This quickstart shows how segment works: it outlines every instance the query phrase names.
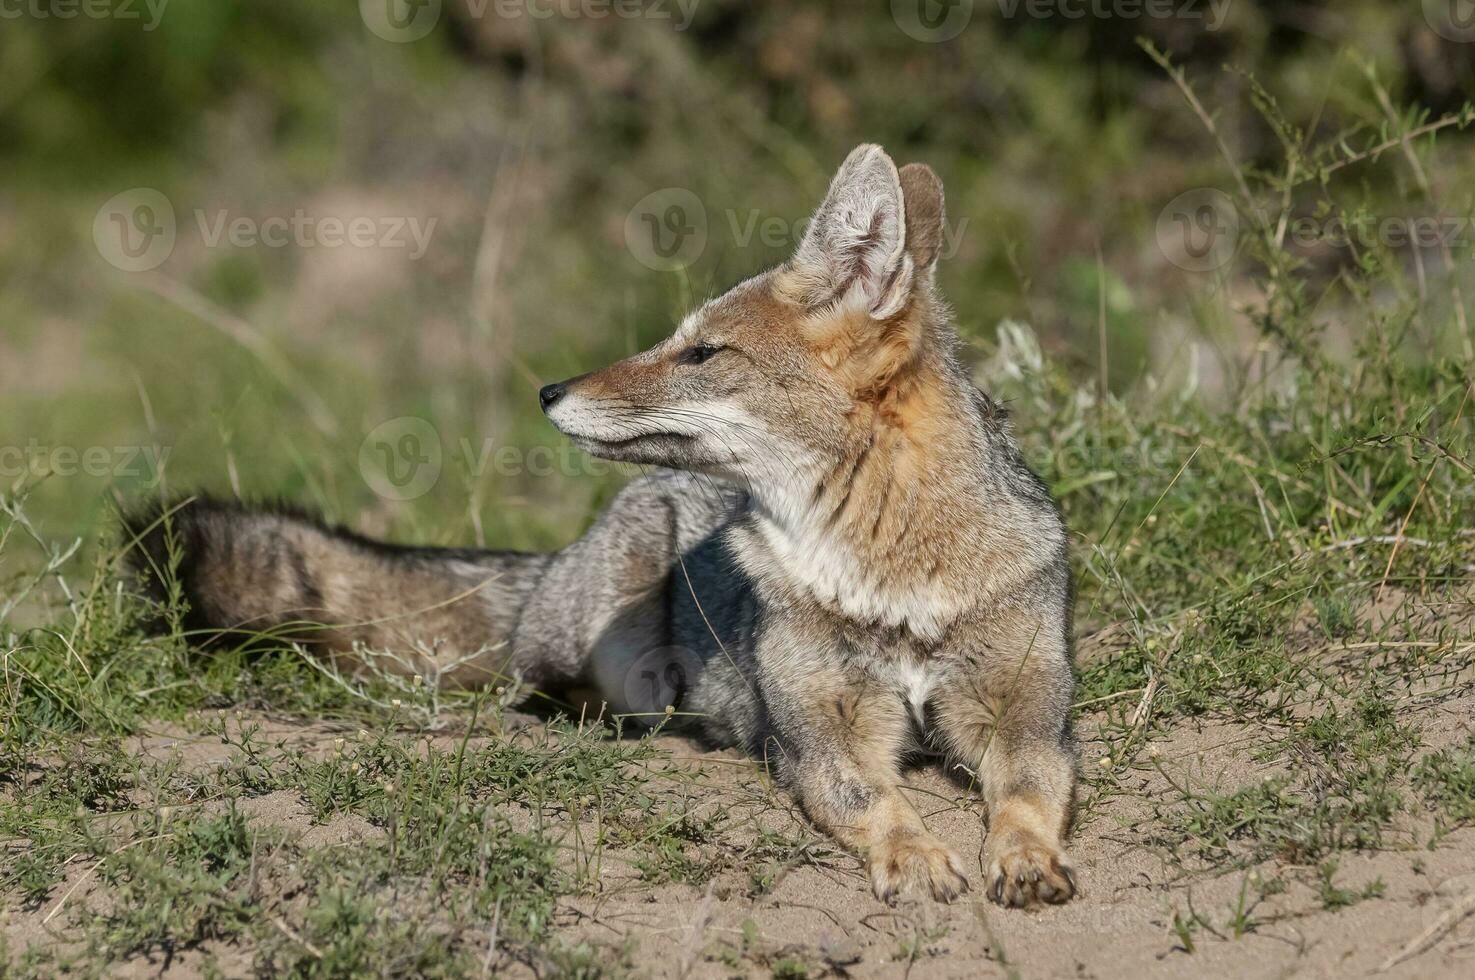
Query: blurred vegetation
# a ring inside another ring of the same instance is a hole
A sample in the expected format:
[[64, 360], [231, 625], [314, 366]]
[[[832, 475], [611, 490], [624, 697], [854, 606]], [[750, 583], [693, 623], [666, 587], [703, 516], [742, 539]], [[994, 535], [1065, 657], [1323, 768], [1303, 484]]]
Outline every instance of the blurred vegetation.
[[[410, 44], [383, 40], [352, 5], [214, 0], [110, 19], [27, 16], [0, 21], [0, 714], [0, 841], [16, 859], [0, 871], [0, 898], [51, 918], [69, 943], [0, 944], [16, 976], [101, 975], [122, 958], [179, 950], [238, 956], [260, 975], [463, 975], [502, 956], [547, 976], [593, 976], [610, 951], [562, 944], [548, 908], [574, 894], [600, 894], [605, 848], [640, 847], [642, 882], [697, 882], [743, 867], [760, 895], [785, 868], [817, 859], [808, 833], [736, 846], [719, 819], [696, 820], [688, 785], [644, 772], [651, 745], [560, 726], [505, 745], [499, 727], [517, 692], [450, 696], [401, 678], [354, 686], [291, 651], [196, 653], [181, 634], [148, 637], [117, 573], [112, 501], [159, 493], [156, 461], [167, 457], [167, 488], [284, 497], [370, 532], [408, 540], [551, 548], [577, 534], [623, 478], [572, 454], [536, 410], [536, 388], [652, 343], [694, 302], [784, 257], [839, 160], [861, 140], [933, 165], [945, 180], [954, 243], [939, 272], [984, 387], [1010, 405], [1026, 454], [1059, 496], [1075, 538], [1081, 665], [1077, 712], [1086, 763], [1078, 831], [1113, 825], [1179, 862], [1260, 869], [1262, 899], [1317, 866], [1327, 908], [1377, 896], [1332, 885], [1337, 854], [1437, 840], [1475, 818], [1468, 697], [1470, 671], [1472, 341], [1475, 46], [1443, 37], [1415, 2], [1227, 3], [1225, 20], [1010, 18], [1006, 2], [979, 3], [956, 38], [927, 44], [903, 31], [889, 3], [698, 0], [687, 30], [667, 18], [493, 17], [496, 0], [447, 0], [435, 29]], [[210, 243], [219, 216], [258, 223], [296, 215], [435, 222], [427, 250]], [[445, 453], [439, 483], [412, 500], [377, 496], [359, 454], [368, 433], [402, 415], [430, 421]], [[139, 187], [163, 193], [178, 221], [174, 250], [156, 269], [123, 272], [93, 240], [104, 203]], [[625, 241], [632, 207], [671, 187], [694, 193], [706, 214], [706, 247], [680, 272], [652, 270]], [[1238, 219], [1231, 254], [1206, 272], [1175, 265], [1160, 231], [1173, 200], [1213, 189]], [[1245, 731], [1255, 782], [1205, 785], [1172, 756], [1174, 735], [1206, 722]], [[352, 815], [382, 834], [355, 848], [288, 840], [238, 803], [286, 792], [318, 820]], [[228, 746], [230, 759], [193, 766], [128, 754], [117, 743], [165, 719]], [[362, 724], [328, 754], [269, 744], [244, 712]], [[1418, 245], [1375, 230], [1341, 244], [1298, 228], [1373, 228], [1435, 217], [1449, 240]], [[790, 975], [805, 969], [748, 939], [732, 955]], [[15, 451], [40, 453], [69, 472], [15, 474]], [[435, 747], [420, 735], [470, 711], [464, 737]], [[96, 897], [64, 882], [90, 862]], [[584, 844], [577, 821], [592, 811], [600, 832]], [[500, 739], [471, 744], [478, 716]], [[258, 888], [287, 867], [290, 889]]]
[[[351, 5], [218, 0], [102, 19], [29, 16], [7, 21], [0, 42], [8, 82], [0, 96], [0, 330], [0, 446], [167, 447], [169, 484], [295, 498], [379, 533], [543, 548], [567, 540], [610, 491], [611, 479], [475, 470], [480, 447], [557, 445], [532, 396], [538, 383], [580, 372], [659, 338], [688, 304], [782, 258], [843, 153], [860, 140], [882, 141], [899, 161], [925, 159], [945, 177], [956, 249], [940, 272], [965, 334], [987, 356], [999, 321], [1026, 321], [1083, 387], [1105, 373], [1114, 392], [1192, 374], [1206, 397], [1230, 405], [1261, 378], [1266, 332], [1254, 323], [1252, 278], [1266, 261], [1250, 248], [1219, 274], [1187, 273], [1168, 262], [1153, 239], [1159, 213], [1179, 192], [1208, 185], [1235, 192], [1230, 168], [1167, 74], [1137, 44], [1145, 36], [1187, 71], [1232, 155], [1248, 175], [1284, 173], [1288, 140], [1362, 149], [1390, 132], [1378, 91], [1429, 118], [1460, 110], [1475, 78], [1471, 47], [1440, 37], [1415, 4], [1231, 2], [1217, 30], [1202, 16], [1105, 20], [1006, 16], [1005, 5], [978, 3], [961, 35], [923, 44], [900, 28], [889, 4], [699, 1], [685, 30], [676, 4], [645, 6], [668, 17], [497, 17], [498, 5], [449, 0], [434, 30], [413, 44], [383, 41]], [[1421, 151], [1431, 190], [1389, 154], [1322, 180], [1258, 181], [1264, 199], [1236, 204], [1312, 215], [1347, 188], [1374, 214], [1472, 214], [1469, 134], [1452, 131]], [[301, 210], [313, 216], [435, 219], [429, 251], [414, 261], [403, 250], [207, 245], [204, 225], [221, 213], [258, 221]], [[446, 443], [447, 471], [429, 497], [402, 503], [379, 500], [357, 473], [359, 442], [379, 422], [405, 414], [430, 418]], [[100, 204], [136, 186], [158, 189], [173, 203], [180, 233], [171, 257], [153, 272], [123, 273], [102, 260], [89, 235]], [[693, 190], [708, 213], [707, 248], [684, 273], [652, 272], [624, 247], [625, 215], [644, 195], [667, 186]], [[86, 536], [106, 523], [109, 495], [151, 492], [149, 467], [102, 475], [51, 476], [29, 502], [49, 533]], [[1358, 298], [1335, 286], [1351, 252], [1322, 249], [1303, 256], [1329, 349], [1354, 347], [1336, 314]], [[777, 218], [779, 235], [745, 235], [756, 221]], [[1258, 109], [1270, 98], [1283, 132]]]

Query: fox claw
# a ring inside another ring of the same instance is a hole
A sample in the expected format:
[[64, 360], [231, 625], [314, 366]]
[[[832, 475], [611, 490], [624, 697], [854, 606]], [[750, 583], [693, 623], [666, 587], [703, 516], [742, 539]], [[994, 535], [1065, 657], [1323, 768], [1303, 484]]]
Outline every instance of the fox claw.
[[869, 871], [874, 892], [881, 901], [892, 904], [899, 898], [930, 896], [937, 901], [949, 902], [967, 890], [968, 883], [960, 860], [945, 844], [930, 834], [912, 833], [890, 839], [872, 849], [869, 858]]
[[1066, 902], [1077, 893], [1074, 872], [1059, 849], [1034, 838], [991, 850], [988, 866], [988, 885], [986, 892], [991, 901], [1009, 907], [1026, 907], [1041, 903], [1056, 904]]

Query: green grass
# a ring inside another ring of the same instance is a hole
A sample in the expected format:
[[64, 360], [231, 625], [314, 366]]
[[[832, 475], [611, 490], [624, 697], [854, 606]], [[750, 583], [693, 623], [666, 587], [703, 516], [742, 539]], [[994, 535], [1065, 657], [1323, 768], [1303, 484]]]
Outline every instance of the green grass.
[[[1468, 691], [1475, 665], [1464, 619], [1475, 561], [1470, 330], [1458, 312], [1475, 296], [1467, 245], [1445, 257], [1372, 240], [1330, 255], [1289, 242], [1282, 219], [1473, 213], [1468, 106], [1420, 106], [1388, 50], [1360, 59], [1308, 41], [1278, 61], [1259, 33], [1235, 24], [1235, 50], [1263, 84], [1123, 45], [1088, 88], [1071, 59], [1097, 43], [1076, 33], [971, 34], [955, 72], [901, 86], [845, 72], [895, 53], [888, 32], [843, 34], [827, 54], [882, 138], [936, 164], [948, 179], [950, 207], [974, 226], [941, 274], [983, 386], [1009, 403], [1026, 455], [1057, 493], [1073, 533], [1081, 646], [1078, 728], [1088, 747], [1078, 833], [1108, 833], [1116, 803], [1144, 804], [1137, 840], [1203, 873], [1244, 875], [1236, 901], [1212, 913], [1174, 908], [1173, 927], [1183, 948], [1250, 933], [1299, 867], [1324, 911], [1379, 899], [1380, 884], [1341, 882], [1337, 860], [1350, 852], [1432, 846], [1475, 819], [1475, 734], [1440, 732], [1427, 710]], [[121, 582], [110, 500], [156, 494], [158, 473], [102, 479], [28, 473], [0, 492], [0, 901], [46, 924], [56, 941], [0, 951], [14, 976], [105, 975], [117, 961], [187, 957], [204, 972], [312, 977], [477, 975], [488, 965], [569, 977], [638, 974], [635, 948], [576, 935], [579, 905], [631, 890], [735, 888], [764, 897], [795, 867], [845, 861], [817, 834], [773, 829], [740, 807], [710, 806], [716, 790], [654, 743], [595, 724], [528, 722], [504, 693], [457, 695], [385, 678], [348, 682], [290, 649], [194, 651], [178, 629], [147, 636], [142, 605]], [[203, 255], [162, 294], [126, 279], [99, 279], [85, 233], [99, 190], [76, 176], [57, 192], [65, 219], [21, 209], [34, 254], [0, 239], [0, 258], [24, 270], [0, 312], [32, 327], [5, 342], [41, 344], [48, 314], [95, 327], [55, 390], [0, 392], [0, 443], [168, 444], [168, 483], [284, 496], [366, 529], [401, 539], [548, 548], [570, 539], [619, 485], [619, 476], [479, 473], [455, 446], [461, 436], [529, 449], [551, 439], [533, 409], [533, 383], [581, 371], [661, 335], [688, 300], [782, 255], [715, 246], [687, 278], [651, 276], [586, 226], [542, 214], [595, 214], [606, 225], [650, 187], [691, 183], [710, 204], [796, 215], [811, 205], [850, 131], [799, 141], [824, 91], [802, 106], [775, 95], [776, 129], [739, 108], [746, 72], [782, 63], [725, 51], [699, 80], [673, 74], [687, 61], [621, 48], [664, 86], [721, 109], [676, 122], [666, 142], [638, 138], [647, 123], [610, 107], [589, 124], [591, 146], [630, 148], [627, 169], [546, 174], [556, 204], [529, 219], [531, 260], [472, 300], [484, 199], [447, 224], [448, 251], [373, 307], [303, 314], [301, 255]], [[328, 137], [337, 86], [364, 85], [375, 97], [343, 107], [346, 133], [381, 111], [403, 129], [444, 102], [442, 87], [482, 80], [499, 100], [516, 88], [435, 48], [365, 53], [373, 78], [321, 79], [318, 50], [336, 25], [311, 15], [278, 87], [257, 35], [221, 69], [262, 97], [289, 146], [261, 165], [272, 188], [331, 174], [354, 184], [364, 163]], [[358, 442], [380, 420], [405, 413], [432, 419], [449, 448], [445, 476], [426, 497], [402, 505], [376, 498], [358, 470]], [[1150, 239], [1158, 208], [1180, 190], [1210, 184], [1230, 195], [1242, 219], [1238, 252], [1226, 268], [1198, 275], [1163, 266]], [[38, 140], [24, 179], [49, 186], [88, 131], [46, 131], [36, 108], [77, 98], [66, 61], [4, 125]], [[849, 964], [768, 942], [755, 927], [707, 942], [707, 961], [784, 978], [839, 973]], [[154, 181], [192, 202], [228, 160], [160, 164], [151, 143], [120, 129], [110, 173], [125, 186]], [[1006, 137], [980, 148], [969, 113], [910, 104], [913, 90], [972, 100], [972, 60], [1010, 65], [1026, 81], [999, 96]], [[237, 316], [286, 354], [295, 376], [226, 338]], [[546, 82], [558, 126], [583, 89], [556, 70]], [[1205, 765], [1182, 746], [1203, 730], [1237, 742]], [[182, 88], [213, 105], [226, 98], [181, 62]], [[755, 812], [784, 808], [747, 769]], [[1349, 4], [1351, 23], [1381, 25], [1379, 5]], [[937, 937], [919, 932], [895, 957], [915, 961]], [[1219, 84], [1238, 86], [1244, 105], [1221, 104]], [[8, 34], [0, 49], [52, 51]], [[337, 429], [317, 425], [307, 404], [322, 404]], [[903, 120], [924, 118], [939, 131], [916, 135]], [[1150, 162], [1151, 190], [1133, 179]]]
[[[43, 959], [46, 968], [83, 970], [129, 956], [181, 952], [244, 937], [258, 944], [257, 967], [273, 975], [456, 974], [473, 968], [469, 948], [486, 942], [486, 923], [497, 922], [496, 951], [576, 974], [577, 950], [561, 949], [549, 934], [554, 905], [561, 897], [592, 893], [606, 853], [628, 850], [644, 855], [633, 863], [648, 882], [704, 881], [731, 861], [717, 817], [696, 821], [665, 784], [684, 777], [656, 772], [648, 741], [617, 739], [600, 727], [548, 726], [508, 738], [466, 735], [436, 744], [389, 715], [371, 732], [349, 733], [307, 748], [264, 740], [257, 722], [208, 717], [198, 735], [228, 752], [225, 761], [187, 767], [178, 758], [128, 755], [81, 739], [50, 742], [41, 752], [66, 744], [72, 754], [52, 761], [28, 752], [8, 781], [0, 837], [23, 855], [0, 873], [0, 887], [38, 910], [71, 893], [62, 883], [84, 867], [110, 897], [105, 908], [82, 902], [67, 911], [81, 945]], [[247, 818], [242, 805], [270, 794], [285, 794], [312, 823], [330, 826], [350, 815], [372, 827], [369, 847], [307, 847], [263, 818]]]
[[1461, 825], [1475, 822], [1475, 735], [1463, 745], [1431, 753], [1420, 759], [1414, 773], [1415, 784], [1424, 797], [1450, 825]]

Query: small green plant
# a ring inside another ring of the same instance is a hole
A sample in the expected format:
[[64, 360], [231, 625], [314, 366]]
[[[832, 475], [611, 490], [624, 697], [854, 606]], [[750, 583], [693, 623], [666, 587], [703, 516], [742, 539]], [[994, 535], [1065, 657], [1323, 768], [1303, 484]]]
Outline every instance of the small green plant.
[[181, 820], [166, 806], [150, 817], [136, 818], [131, 841], [101, 859], [97, 874], [112, 890], [115, 900], [108, 911], [85, 910], [81, 917], [97, 952], [111, 958], [156, 948], [175, 949], [239, 934], [261, 915], [260, 899], [249, 870], [259, 851], [272, 847], [273, 838], [248, 825], [245, 817], [230, 804], [218, 815], [187, 815]]
[[1193, 936], [1194, 929], [1199, 925], [1195, 916], [1185, 916], [1175, 908], [1172, 920], [1172, 927], [1181, 947], [1186, 953], [1191, 954], [1196, 953], [1196, 946]]
[[[1257, 873], [1251, 872], [1242, 878], [1240, 888], [1230, 914], [1227, 924], [1234, 938], [1239, 938], [1255, 928], [1256, 921], [1253, 917], [1254, 909], [1264, 892]], [[1251, 898], [1252, 885], [1257, 891], [1259, 896]]]
[[1320, 899], [1324, 908], [1329, 911], [1336, 911], [1369, 899], [1381, 897], [1387, 888], [1381, 877], [1375, 879], [1358, 890], [1350, 890], [1339, 887], [1334, 882], [1334, 877], [1339, 865], [1336, 861], [1325, 861], [1318, 868], [1318, 878]]
[[1437, 809], [1451, 827], [1475, 822], [1475, 735], [1463, 745], [1431, 753], [1420, 759], [1414, 771], [1414, 783], [1426, 801]]
[[810, 967], [802, 961], [789, 957], [784, 957], [773, 962], [770, 967], [770, 974], [774, 980], [806, 980], [810, 975]]

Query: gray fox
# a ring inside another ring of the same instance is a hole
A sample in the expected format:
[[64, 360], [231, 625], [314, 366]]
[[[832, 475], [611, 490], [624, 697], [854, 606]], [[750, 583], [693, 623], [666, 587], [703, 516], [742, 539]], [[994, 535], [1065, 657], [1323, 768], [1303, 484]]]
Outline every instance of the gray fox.
[[814, 822], [864, 858], [877, 897], [926, 895], [949, 901], [968, 887], [966, 864], [925, 825], [898, 787], [905, 755], [926, 746], [974, 777], [988, 807], [989, 827], [981, 871], [988, 897], [1009, 907], [1069, 900], [1077, 886], [1062, 847], [1072, 808], [1077, 760], [1069, 722], [1073, 684], [1067, 532], [1050, 493], [1023, 461], [1004, 411], [973, 385], [933, 274], [943, 239], [943, 185], [926, 165], [896, 166], [880, 146], [861, 145], [844, 161], [791, 260], [702, 305], [650, 351], [540, 390], [541, 406], [554, 426], [590, 455], [659, 468], [629, 484], [583, 537], [552, 555], [380, 544], [292, 512], [197, 499], [146, 508], [125, 520], [138, 577], [157, 597], [177, 582], [189, 630], [213, 633], [279, 631], [346, 665], [361, 664], [369, 650], [401, 650], [393, 663], [458, 686], [518, 683], [539, 690], [593, 686], [612, 713], [659, 720], [678, 702], [713, 743], [739, 746], [768, 764]]

